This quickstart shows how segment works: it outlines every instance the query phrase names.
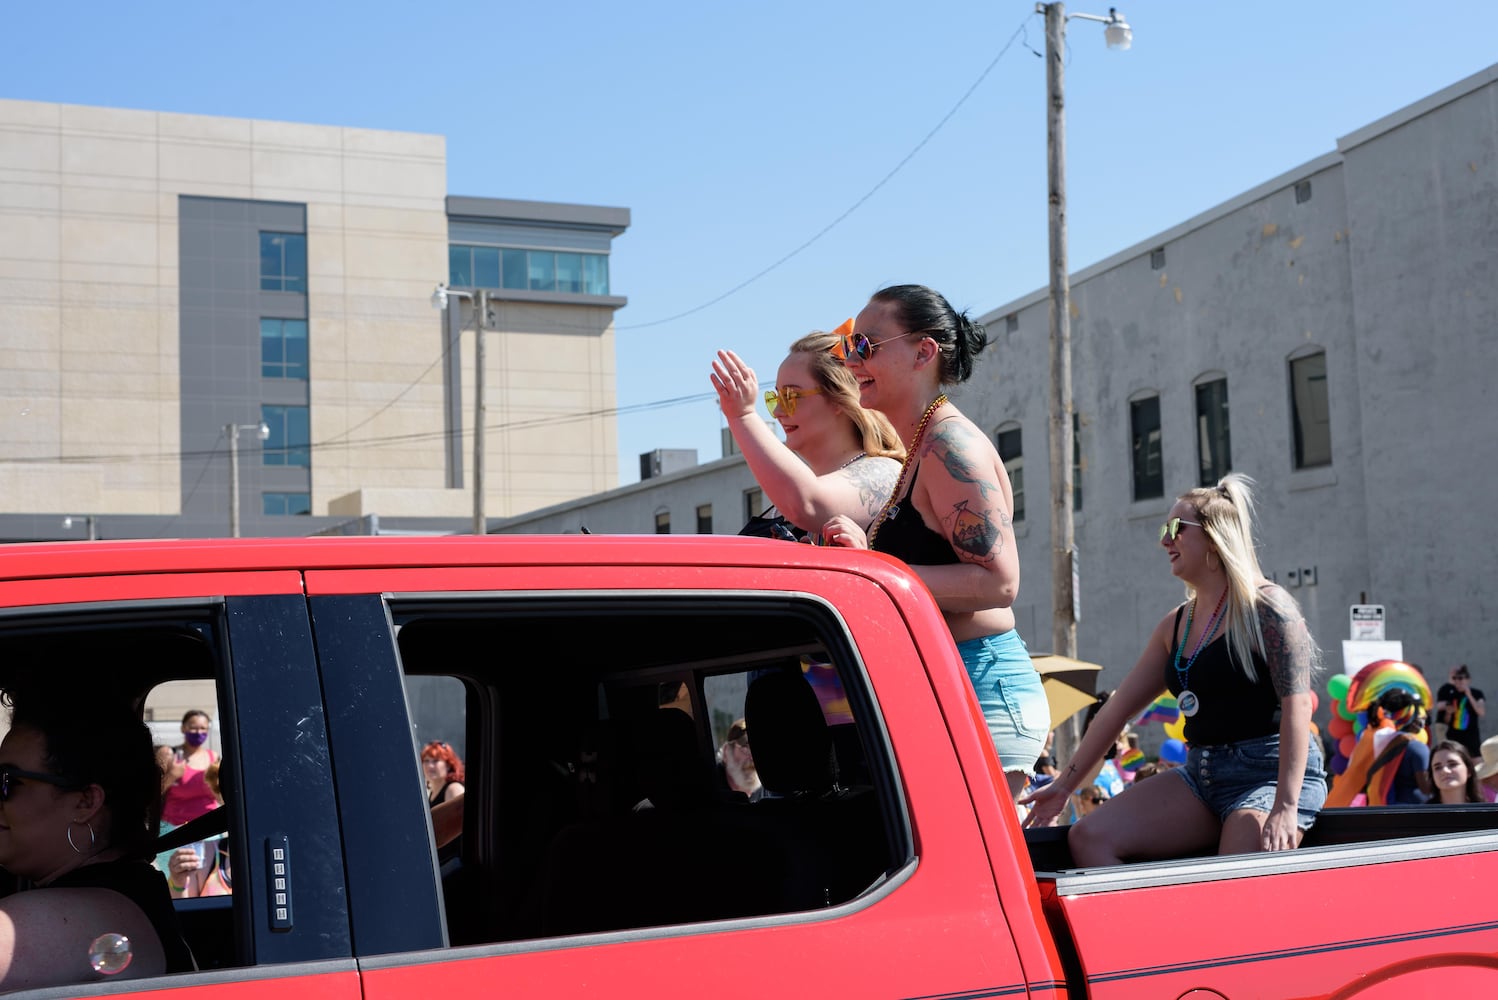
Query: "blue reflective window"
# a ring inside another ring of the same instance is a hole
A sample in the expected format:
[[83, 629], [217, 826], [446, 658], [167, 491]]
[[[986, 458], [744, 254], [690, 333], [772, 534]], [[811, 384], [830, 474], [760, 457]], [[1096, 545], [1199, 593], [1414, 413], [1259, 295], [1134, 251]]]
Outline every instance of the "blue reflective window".
[[263, 493], [262, 498], [262, 513], [267, 516], [285, 516], [310, 515], [310, 493]]
[[262, 376], [268, 378], [309, 379], [307, 320], [270, 319], [262, 318], [260, 324], [262, 368]]
[[307, 281], [306, 236], [302, 234], [260, 232], [260, 290], [306, 293]]
[[575, 253], [556, 253], [556, 291], [581, 294], [583, 290], [582, 255]]
[[555, 254], [548, 252], [530, 251], [528, 255], [528, 286], [531, 290], [544, 291], [555, 291]]
[[467, 246], [450, 245], [449, 252], [449, 276], [448, 285], [455, 287], [472, 287], [472, 248]]
[[310, 419], [309, 408], [305, 406], [288, 406], [262, 405], [262, 420], [269, 429], [269, 436], [263, 444], [263, 464], [270, 466], [310, 466]]
[[585, 294], [594, 295], [609, 295], [608, 267], [608, 257], [601, 255], [583, 255]]
[[525, 250], [505, 249], [502, 253], [502, 287], [508, 289], [524, 289], [528, 287], [527, 268], [527, 254]]
[[473, 247], [474, 272], [472, 284], [477, 287], [488, 288], [500, 288], [500, 253], [498, 248], [488, 247]]

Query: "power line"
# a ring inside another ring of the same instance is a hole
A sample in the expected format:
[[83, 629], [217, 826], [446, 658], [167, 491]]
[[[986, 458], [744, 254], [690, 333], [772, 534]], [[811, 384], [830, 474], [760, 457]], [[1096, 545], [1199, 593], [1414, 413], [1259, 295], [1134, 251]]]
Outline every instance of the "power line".
[[860, 208], [902, 170], [931, 140], [966, 102], [1025, 31], [1028, 14], [999, 52], [957, 102], [917, 144], [879, 181], [847, 209], [807, 240], [771, 264], [719, 295], [695, 307], [662, 319], [634, 324], [615, 326], [618, 331], [641, 329], [673, 322], [706, 309], [724, 300], [778, 268], [817, 242]]

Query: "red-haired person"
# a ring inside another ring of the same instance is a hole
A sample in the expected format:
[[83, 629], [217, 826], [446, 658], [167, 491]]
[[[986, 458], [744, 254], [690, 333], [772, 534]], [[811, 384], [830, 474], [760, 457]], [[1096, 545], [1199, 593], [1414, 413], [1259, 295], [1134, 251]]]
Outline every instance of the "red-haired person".
[[462, 763], [447, 742], [434, 741], [422, 748], [421, 759], [430, 806], [435, 809], [439, 804], [461, 797], [464, 793]]

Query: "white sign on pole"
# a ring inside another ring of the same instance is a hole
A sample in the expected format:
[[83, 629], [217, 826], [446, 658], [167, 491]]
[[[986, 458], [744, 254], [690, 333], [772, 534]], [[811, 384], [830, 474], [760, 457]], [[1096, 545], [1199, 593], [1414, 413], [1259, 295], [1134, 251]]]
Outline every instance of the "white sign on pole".
[[1350, 639], [1354, 641], [1383, 641], [1385, 637], [1385, 607], [1381, 605], [1352, 605], [1350, 609]]
[[1381, 660], [1390, 660], [1403, 661], [1402, 641], [1344, 640], [1342, 644], [1343, 650], [1343, 671], [1350, 676], [1355, 674], [1366, 665]]

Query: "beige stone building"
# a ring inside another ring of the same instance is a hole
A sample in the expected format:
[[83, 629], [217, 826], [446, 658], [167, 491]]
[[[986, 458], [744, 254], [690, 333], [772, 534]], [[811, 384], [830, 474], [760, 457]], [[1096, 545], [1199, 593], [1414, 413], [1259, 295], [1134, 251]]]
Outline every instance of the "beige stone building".
[[628, 209], [449, 196], [443, 136], [0, 100], [0, 539], [225, 535], [232, 519], [231, 466], [237, 466], [242, 534], [302, 534], [350, 519], [411, 530], [461, 530], [473, 512], [474, 327], [471, 295], [435, 312], [430, 301], [436, 283], [487, 290], [485, 507], [497, 518], [611, 488], [617, 484], [613, 315], [625, 302], [608, 288], [608, 254], [629, 223]]

